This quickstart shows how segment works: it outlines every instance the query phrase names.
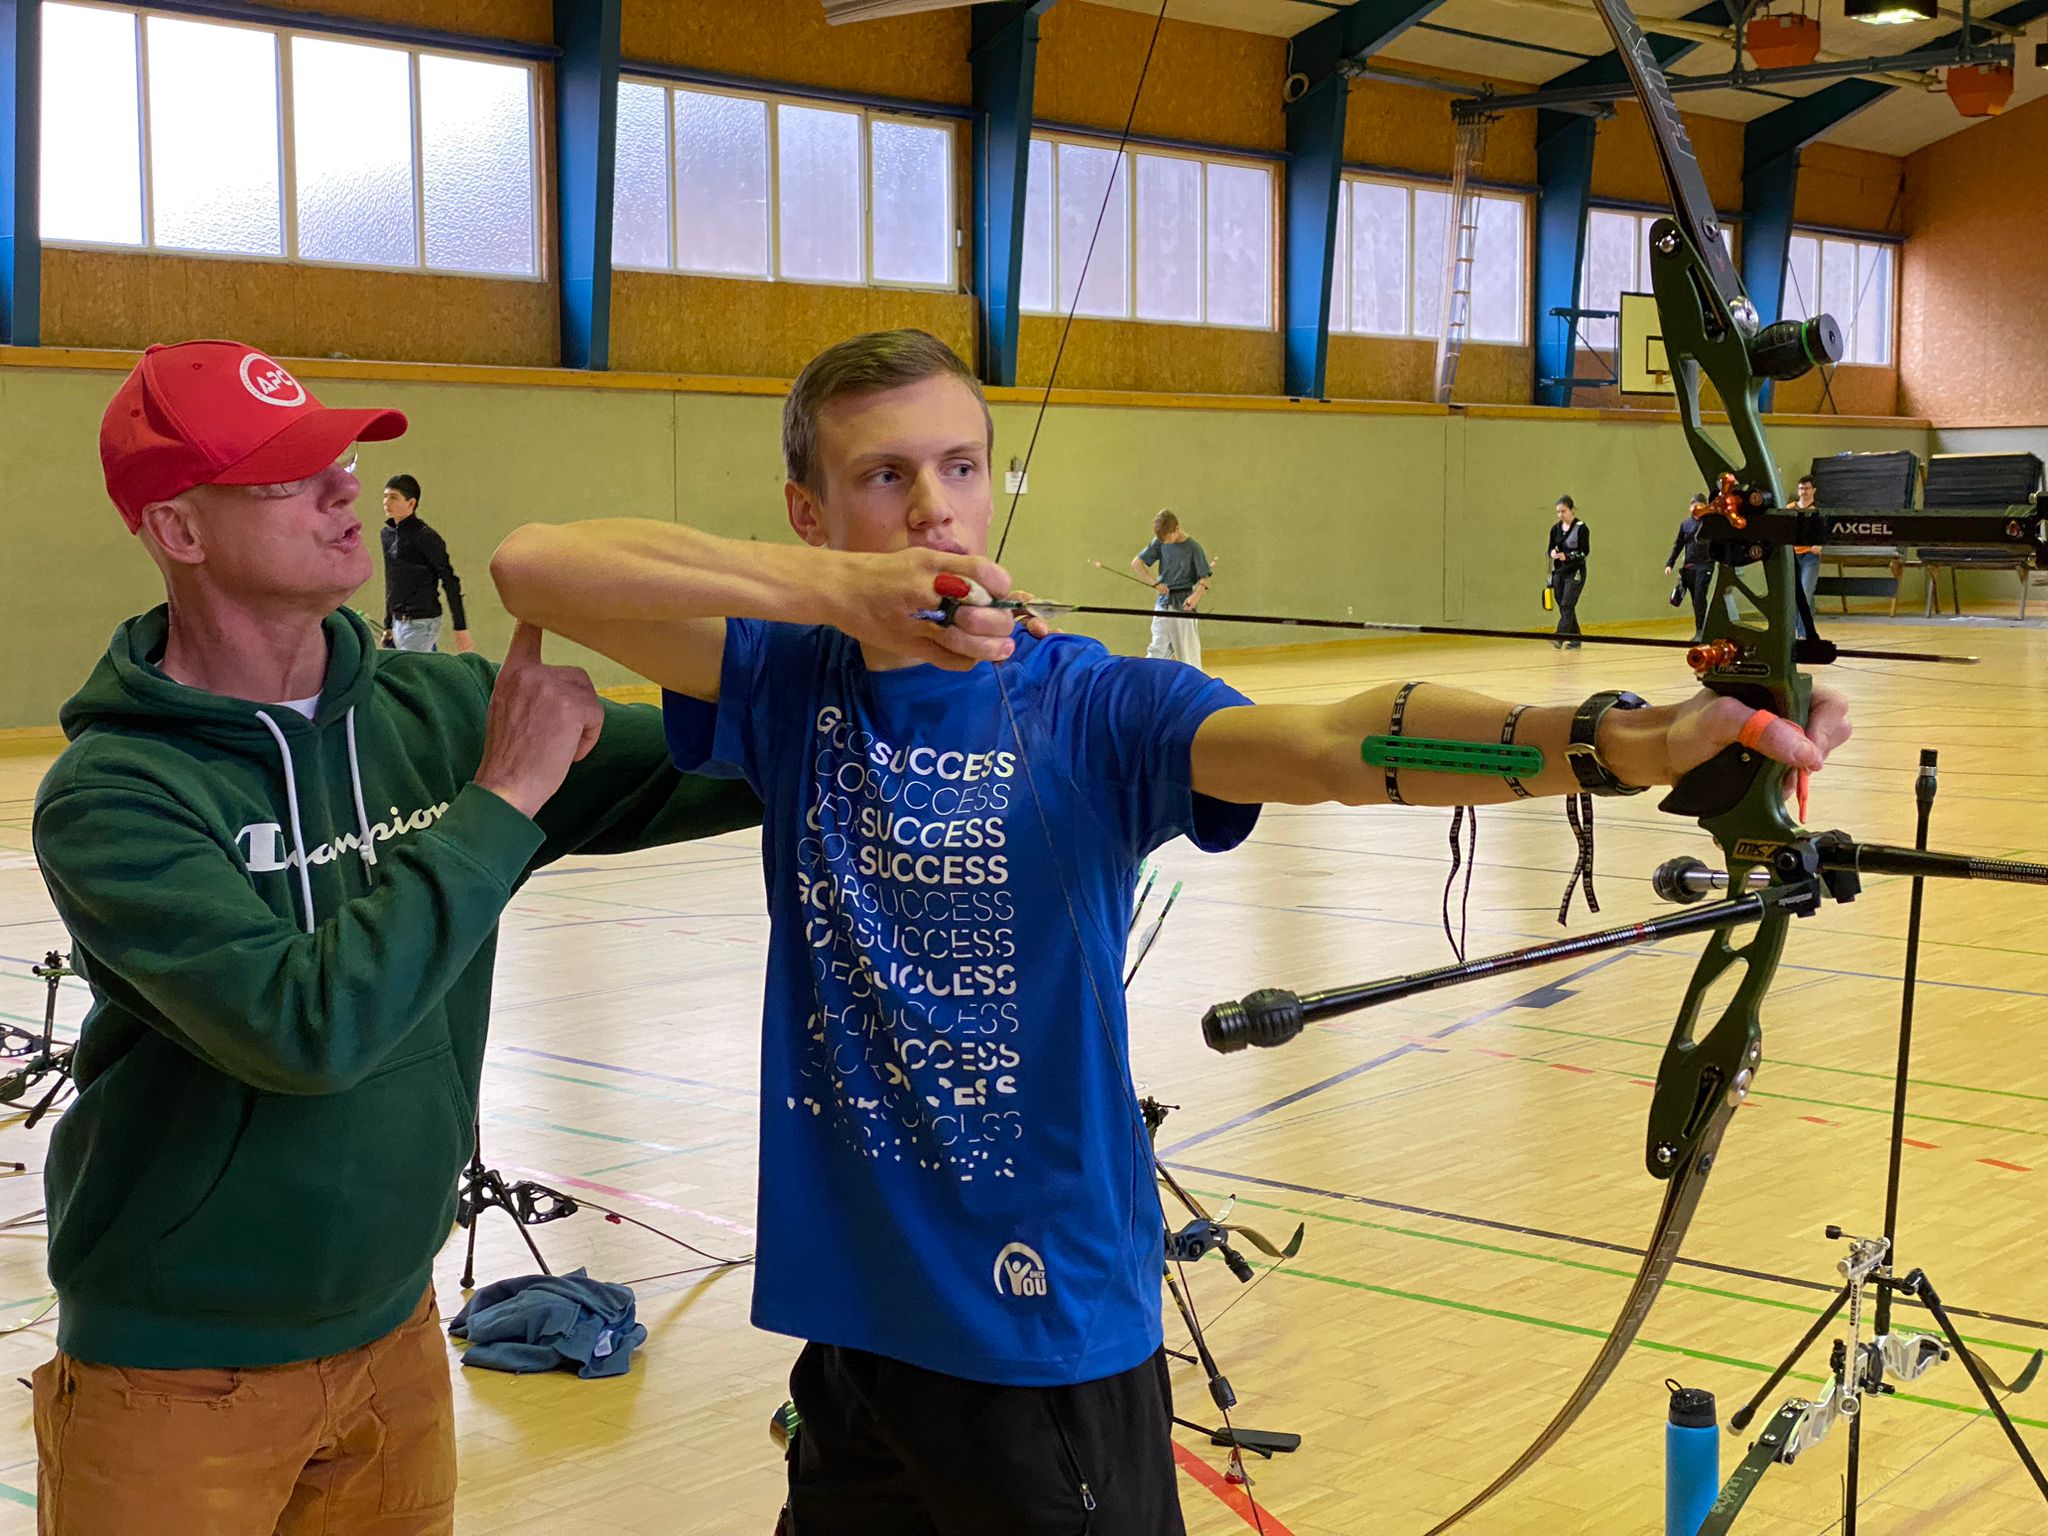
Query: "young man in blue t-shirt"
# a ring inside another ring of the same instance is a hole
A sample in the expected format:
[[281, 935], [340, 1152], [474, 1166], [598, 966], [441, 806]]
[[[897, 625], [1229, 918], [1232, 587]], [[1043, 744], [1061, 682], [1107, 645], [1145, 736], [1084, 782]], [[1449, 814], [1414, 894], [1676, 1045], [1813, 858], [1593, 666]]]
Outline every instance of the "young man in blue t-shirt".
[[[791, 1380], [802, 1427], [790, 1464], [791, 1536], [893, 1532], [988, 1536], [1089, 1529], [1101, 1536], [1176, 1536], [1180, 1531], [1160, 1316], [1161, 1214], [1128, 1066], [1119, 969], [1137, 868], [1149, 852], [1178, 835], [1217, 851], [1245, 838], [1263, 801], [1384, 803], [1396, 785], [1361, 762], [1359, 744], [1401, 712], [1407, 734], [1500, 742], [1509, 706], [1451, 688], [1381, 685], [1335, 705], [1254, 707], [1226, 685], [1172, 662], [1110, 656], [1096, 641], [1020, 628], [1002, 608], [963, 606], [943, 625], [930, 615], [966, 578], [1001, 598], [1010, 576], [988, 559], [992, 425], [975, 377], [947, 347], [921, 332], [890, 332], [845, 342], [815, 359], [794, 384], [783, 415], [787, 518], [806, 548], [724, 539], [665, 522], [614, 520], [519, 530], [498, 551], [492, 570], [514, 614], [598, 649], [664, 686], [676, 761], [744, 774], [766, 804], [763, 850], [771, 928], [765, 1001], [755, 1324], [806, 1341]], [[1704, 693], [1677, 707], [1603, 694], [1588, 767], [1613, 790], [1666, 782], [1736, 738], [1752, 711]], [[1443, 805], [1579, 789], [1568, 755], [1572, 706], [1516, 710], [1514, 740], [1543, 748], [1547, 764], [1519, 783], [1404, 771], [1401, 800]], [[1839, 701], [1817, 691], [1810, 739], [1780, 719], [1759, 736], [1766, 753], [1813, 768], [1847, 731]]]

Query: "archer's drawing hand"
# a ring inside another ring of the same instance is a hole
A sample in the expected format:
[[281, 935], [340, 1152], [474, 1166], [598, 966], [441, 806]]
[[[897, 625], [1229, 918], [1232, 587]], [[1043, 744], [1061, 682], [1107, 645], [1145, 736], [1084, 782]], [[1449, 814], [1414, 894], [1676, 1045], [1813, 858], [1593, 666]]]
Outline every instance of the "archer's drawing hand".
[[[1033, 637], [1042, 639], [1052, 633], [1058, 632], [1057, 626], [1038, 613], [1020, 610], [1016, 618]], [[1009, 596], [1022, 603], [1028, 604], [1037, 601], [1034, 595], [1014, 588]]]
[[876, 645], [890, 653], [952, 670], [967, 670], [980, 661], [1005, 661], [1013, 651], [1014, 616], [1007, 610], [962, 603], [946, 625], [913, 616], [936, 609], [947, 592], [936, 583], [964, 591], [966, 582], [976, 584], [996, 599], [1011, 595], [1011, 578], [1001, 566], [986, 558], [916, 547], [887, 554], [842, 554], [828, 568], [833, 589], [827, 596], [835, 626], [859, 641]]
[[1766, 757], [1804, 772], [1818, 771], [1835, 749], [1851, 738], [1847, 702], [1837, 693], [1817, 687], [1812, 692], [1808, 725], [1804, 731], [1787, 718], [1773, 717], [1759, 729], [1751, 724], [1759, 712], [1733, 698], [1704, 689], [1681, 704], [1628, 711], [1611, 710], [1601, 719], [1599, 750], [1619, 778], [1635, 786], [1670, 785], [1750, 732], [1756, 739], [1746, 742]]

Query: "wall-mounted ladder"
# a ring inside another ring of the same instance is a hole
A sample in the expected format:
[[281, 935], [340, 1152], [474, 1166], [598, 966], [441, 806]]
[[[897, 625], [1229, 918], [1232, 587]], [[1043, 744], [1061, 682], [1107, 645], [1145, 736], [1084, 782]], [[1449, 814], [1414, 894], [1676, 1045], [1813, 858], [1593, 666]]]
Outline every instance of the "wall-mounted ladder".
[[1463, 347], [1469, 332], [1473, 267], [1478, 235], [1479, 196], [1473, 181], [1482, 172], [1490, 115], [1477, 115], [1459, 120], [1456, 153], [1446, 231], [1445, 254], [1446, 277], [1437, 340], [1434, 399], [1439, 403], [1449, 403]]

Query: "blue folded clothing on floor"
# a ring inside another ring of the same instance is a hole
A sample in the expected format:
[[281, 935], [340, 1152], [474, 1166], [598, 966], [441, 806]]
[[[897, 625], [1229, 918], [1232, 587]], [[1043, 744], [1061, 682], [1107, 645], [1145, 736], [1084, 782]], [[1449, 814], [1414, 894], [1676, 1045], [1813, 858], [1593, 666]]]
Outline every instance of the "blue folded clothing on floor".
[[580, 1269], [563, 1276], [530, 1275], [488, 1284], [477, 1291], [447, 1327], [452, 1336], [469, 1340], [463, 1365], [520, 1373], [572, 1368], [585, 1379], [623, 1375], [629, 1368], [632, 1352], [647, 1336], [645, 1327], [635, 1321], [635, 1296], [630, 1287], [596, 1281]]

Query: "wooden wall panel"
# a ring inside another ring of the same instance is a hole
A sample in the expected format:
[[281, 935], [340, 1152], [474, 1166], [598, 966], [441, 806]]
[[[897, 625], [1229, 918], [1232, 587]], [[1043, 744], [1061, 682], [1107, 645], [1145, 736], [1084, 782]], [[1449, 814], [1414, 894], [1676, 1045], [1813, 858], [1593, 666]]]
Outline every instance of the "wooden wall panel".
[[818, 0], [624, 0], [622, 23], [623, 58], [836, 89], [963, 105], [971, 100], [969, 53], [971, 19], [966, 9], [952, 9], [829, 27]]
[[280, 8], [349, 16], [400, 26], [417, 26], [543, 45], [553, 43], [552, 0], [267, 0]]
[[[1326, 393], [1333, 399], [1427, 401], [1434, 387], [1435, 341], [1424, 339], [1339, 335], [1332, 336], [1326, 378]], [[1528, 404], [1532, 401], [1533, 353], [1529, 347], [1468, 345], [1461, 359], [1453, 398], [1456, 403]]]
[[2048, 421], [2048, 357], [2039, 340], [2048, 328], [2048, 245], [2041, 237], [2041, 209], [2048, 204], [2048, 98], [1966, 129], [1913, 154], [1906, 160], [1900, 334], [1901, 398], [1904, 408], [1942, 426], [2032, 426]]
[[1878, 232], [1899, 232], [1906, 162], [1900, 157], [1820, 142], [1803, 151], [1795, 207], [1796, 222]]
[[[1283, 380], [1282, 340], [1278, 331], [1076, 319], [1056, 380], [1062, 388], [1143, 391], [1184, 394], [1279, 394]], [[1043, 386], [1057, 347], [1064, 317], [1025, 316], [1022, 333], [1018, 383], [1023, 387]]]
[[614, 276], [612, 364], [619, 370], [791, 378], [817, 353], [833, 343], [867, 331], [909, 326], [929, 330], [971, 362], [975, 356], [976, 309], [971, 296], [936, 292], [750, 281], [677, 274], [619, 272]]
[[[1285, 39], [1174, 20], [1169, 16], [1161, 31], [1134, 123], [1134, 132], [1276, 151], [1286, 146], [1281, 96], [1287, 48]], [[1128, 117], [1155, 17], [1136, 12], [1067, 0], [1043, 17], [1037, 67], [1035, 115], [1039, 118], [1120, 132]]]
[[552, 366], [560, 359], [553, 283], [142, 253], [48, 249], [43, 252], [43, 342], [53, 346], [137, 348], [156, 342], [218, 336], [241, 340], [281, 355]]
[[[1448, 179], [1454, 166], [1456, 131], [1451, 112], [1453, 96], [1426, 88], [1362, 79], [1351, 82], [1347, 116], [1345, 157], [1348, 162], [1380, 166]], [[1490, 127], [1483, 175], [1489, 180], [1522, 184], [1535, 183], [1535, 113], [1514, 111]], [[1479, 78], [1403, 64], [1404, 72], [1432, 74], [1477, 85]], [[1525, 88], [1509, 82], [1493, 82], [1509, 90]]]
[[[1639, 107], [1632, 101], [1617, 102], [1617, 116], [1598, 126], [1591, 191], [1595, 201], [1612, 200], [1665, 204], [1669, 197], [1654, 146]], [[1716, 208], [1726, 212], [1739, 211], [1742, 205], [1743, 124], [1735, 121], [1681, 113]]]

